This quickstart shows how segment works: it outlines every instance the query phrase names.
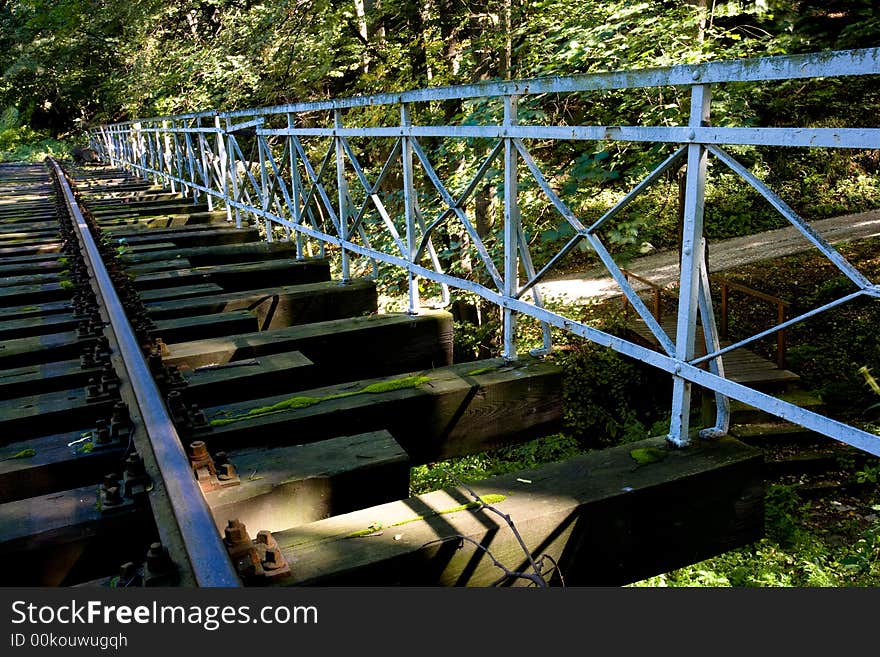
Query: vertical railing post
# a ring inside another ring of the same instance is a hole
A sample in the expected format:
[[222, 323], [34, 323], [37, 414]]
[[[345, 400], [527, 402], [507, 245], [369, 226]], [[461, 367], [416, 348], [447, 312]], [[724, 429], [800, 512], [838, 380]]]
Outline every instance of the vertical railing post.
[[114, 147], [114, 151], [116, 156], [117, 164], [120, 166], [124, 165], [123, 148], [123, 143], [122, 130], [121, 126], [117, 128], [115, 134]]
[[128, 146], [127, 150], [128, 168], [132, 173], [136, 173], [136, 163], [138, 159], [137, 152], [137, 136], [133, 125], [129, 125], [127, 133], [127, 142]]
[[131, 133], [130, 129], [122, 128], [122, 136], [123, 164], [123, 168], [130, 171], [131, 169], [130, 163], [131, 161], [130, 151], [131, 147]]
[[138, 122], [134, 124], [137, 137], [137, 150], [138, 160], [141, 168], [137, 173], [138, 177], [142, 179], [147, 179], [146, 166], [147, 168], [146, 151], [145, 142], [142, 130], [142, 122]]
[[124, 169], [125, 167], [125, 144], [124, 127], [119, 126], [117, 133], [117, 144], [118, 158], [120, 163], [120, 167]]
[[[342, 142], [342, 137], [337, 134], [334, 138], [337, 179], [338, 207], [339, 232], [340, 238], [344, 241], [349, 241], [348, 221], [347, 182], [345, 177], [344, 162], [344, 148]], [[341, 253], [341, 284], [348, 284], [351, 278], [349, 253], [343, 245]], [[342, 129], [341, 112], [338, 108], [333, 111], [335, 130]]]
[[[407, 134], [403, 134], [401, 140], [401, 157], [403, 181], [405, 219], [406, 225], [407, 253], [408, 261], [414, 265], [417, 248], [415, 206], [415, 192], [413, 162], [413, 151], [411, 137]], [[420, 297], [417, 277], [411, 270], [407, 272], [408, 290], [408, 313], [412, 315], [418, 314], [420, 306]], [[409, 104], [401, 103], [401, 127], [405, 130], [412, 126]]]
[[[261, 208], [265, 214], [268, 211], [272, 201], [269, 197], [270, 188], [266, 166], [267, 152], [268, 146], [259, 134], [255, 134], [255, 138], [257, 143], [257, 155], [259, 159], [260, 167]], [[266, 235], [266, 240], [270, 243], [274, 241], [273, 231], [275, 226], [272, 221], [264, 216]]]
[[[229, 146], [227, 149], [228, 160], [227, 165], [228, 174], [231, 185], [231, 197], [235, 202], [239, 202], [238, 185], [238, 172], [236, 164], [235, 152], [235, 148]], [[236, 228], [241, 228], [241, 212], [239, 206], [234, 206], [234, 220]], [[230, 140], [234, 140], [234, 136], [228, 133], [231, 123], [227, 117], [226, 122], [226, 130]]]
[[110, 127], [102, 125], [100, 129], [100, 133], [102, 145], [102, 149], [106, 158], [109, 160], [111, 159], [111, 150], [110, 131]]
[[[148, 152], [148, 159], [149, 165], [152, 170], [151, 174], [154, 185], [160, 184], [160, 177], [158, 171], [161, 166], [158, 154], [158, 133], [154, 132], [149, 132], [145, 138]], [[147, 124], [151, 129], [155, 129], [156, 125], [154, 121]]]
[[[786, 365], [786, 354], [787, 340], [786, 329], [783, 328], [777, 332], [777, 365], [780, 369], [784, 369]], [[786, 320], [786, 309], [784, 303], [777, 303], [777, 324], [783, 324]]]
[[112, 164], [117, 165], [116, 150], [116, 126], [112, 126], [108, 128], [107, 134], [108, 150], [108, 155]]
[[[678, 361], [687, 361], [693, 359], [702, 261], [702, 248], [703, 222], [707, 160], [707, 149], [701, 144], [689, 143], [682, 234], [679, 297], [676, 333], [675, 356]], [[668, 440], [679, 448], [689, 444], [689, 437], [692, 383], [673, 373], [672, 415]], [[700, 127], [708, 120], [712, 89], [707, 85], [692, 86], [689, 127], [693, 129]], [[696, 134], [692, 131], [688, 137], [693, 140]]]
[[221, 189], [226, 209], [227, 217], [227, 222], [232, 222], [232, 207], [229, 201], [229, 183], [228, 158], [224, 134], [219, 116], [215, 116], [214, 121], [216, 132], [216, 146], [217, 150], [216, 157], [220, 165], [221, 185]]
[[116, 126], [113, 133], [114, 152], [115, 162], [118, 167], [122, 167], [124, 162], [123, 161], [122, 155], [121, 126]]
[[[201, 162], [202, 182], [203, 186], [207, 189], [211, 189], [211, 172], [210, 168], [212, 165], [208, 158], [208, 150], [206, 146], [205, 132], [201, 132], [202, 124], [202, 118], [197, 116], [196, 123], [196, 127], [201, 130], [197, 134], [199, 145], [199, 154]], [[212, 194], [206, 193], [207, 210], [210, 212], [214, 210], [214, 198]]]
[[164, 165], [167, 172], [166, 179], [169, 185], [172, 193], [177, 193], [176, 184], [172, 177], [173, 175], [171, 146], [167, 120], [162, 120], [163, 134], [163, 143], [164, 147], [163, 154]]
[[156, 124], [155, 141], [155, 150], [156, 164], [155, 168], [157, 172], [156, 183], [161, 185], [164, 190], [167, 186], [165, 171], [165, 156], [162, 141], [161, 131], [159, 123]]
[[[520, 221], [518, 202], [518, 154], [512, 138], [509, 134], [509, 129], [517, 123], [517, 98], [506, 95], [503, 100], [504, 104], [503, 126], [504, 130], [504, 277], [503, 296], [507, 299], [514, 298], [518, 289], [518, 273], [519, 269], [518, 252], [519, 227]], [[503, 326], [503, 358], [509, 361], [517, 359], [516, 339], [515, 341], [516, 315], [510, 308], [504, 307], [502, 312]]]
[[[172, 119], [171, 124], [170, 137], [173, 145], [172, 154], [172, 161], [174, 165], [172, 175], [176, 174], [177, 179], [181, 181], [185, 180], [184, 173], [184, 161], [187, 156], [180, 144], [177, 122]], [[192, 189], [184, 181], [179, 183], [179, 191], [184, 196], [188, 196], [192, 193]], [[184, 127], [184, 121], [181, 120], [180, 127]]]
[[[288, 135], [289, 151], [289, 159], [291, 171], [291, 183], [293, 207], [292, 211], [293, 215], [293, 222], [295, 226], [300, 226], [302, 219], [301, 196], [302, 192], [301, 183], [298, 166], [298, 154], [294, 143], [295, 135]], [[301, 231], [295, 230], [295, 251], [297, 259], [303, 259], [303, 236]], [[295, 125], [294, 119], [292, 113], [286, 113], [286, 120], [288, 129], [293, 129]]]
[[192, 133], [188, 132], [183, 132], [187, 164], [188, 181], [192, 184], [188, 186], [192, 195], [194, 205], [200, 200], [200, 191], [194, 186], [198, 184], [196, 173], [196, 157], [195, 148], [192, 139]]

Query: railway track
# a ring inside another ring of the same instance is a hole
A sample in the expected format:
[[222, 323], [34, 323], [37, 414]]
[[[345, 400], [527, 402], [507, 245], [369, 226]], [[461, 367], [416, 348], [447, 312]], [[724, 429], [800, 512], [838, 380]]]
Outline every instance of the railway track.
[[[560, 371], [545, 361], [530, 359], [452, 363], [452, 315], [429, 309], [417, 315], [377, 313], [376, 287], [370, 280], [333, 281], [328, 259], [295, 257], [293, 242], [264, 242], [255, 226], [231, 227], [225, 213], [109, 167], [63, 169], [51, 160], [44, 166], [0, 166], [0, 553], [0, 583], [5, 586], [190, 586], [287, 585], [301, 583], [298, 551], [274, 537], [291, 529], [408, 499], [410, 467], [535, 437], [553, 430], [561, 420]], [[305, 579], [321, 578], [314, 565]]]

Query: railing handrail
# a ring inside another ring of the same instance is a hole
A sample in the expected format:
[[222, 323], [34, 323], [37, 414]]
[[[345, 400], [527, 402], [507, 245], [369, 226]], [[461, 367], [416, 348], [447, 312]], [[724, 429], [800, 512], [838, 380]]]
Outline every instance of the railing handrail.
[[787, 308], [791, 306], [791, 302], [785, 300], [749, 287], [731, 280], [718, 274], [710, 274], [710, 279], [717, 281], [720, 284], [735, 290], [742, 292], [747, 295], [763, 300], [767, 301], [775, 305]]
[[785, 326], [790, 302], [774, 296], [761, 292], [718, 275], [711, 275], [710, 278], [718, 282], [721, 286], [721, 294], [720, 323], [719, 332], [721, 337], [726, 339], [729, 334], [729, 304], [728, 289], [736, 290], [754, 298], [774, 304], [777, 310], [776, 325], [777, 344], [776, 359], [777, 366], [781, 369], [786, 368], [787, 338], [787, 327]]

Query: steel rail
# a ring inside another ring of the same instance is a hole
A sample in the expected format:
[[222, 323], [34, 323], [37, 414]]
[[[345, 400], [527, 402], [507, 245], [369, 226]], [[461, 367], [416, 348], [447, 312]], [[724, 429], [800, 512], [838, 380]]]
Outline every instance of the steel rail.
[[196, 582], [201, 587], [238, 587], [241, 583], [228, 555], [204, 496], [193, 475], [191, 466], [161, 395], [151, 374], [136, 337], [68, 181], [58, 163], [50, 158], [52, 170], [58, 180], [79, 241], [98, 288], [99, 296], [112, 327], [134, 396], [184, 543]]

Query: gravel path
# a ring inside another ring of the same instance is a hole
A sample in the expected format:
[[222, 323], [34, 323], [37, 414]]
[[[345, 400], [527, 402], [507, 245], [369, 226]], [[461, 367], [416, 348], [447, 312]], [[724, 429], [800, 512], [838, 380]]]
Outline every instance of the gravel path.
[[[756, 262], [807, 251], [814, 248], [796, 228], [790, 227], [764, 232], [749, 236], [733, 238], [709, 243], [709, 268], [711, 272], [721, 272]], [[540, 290], [548, 298], [554, 297], [570, 301], [604, 299], [619, 295], [619, 287], [601, 266], [584, 272], [561, 275], [539, 285]], [[810, 222], [813, 229], [832, 244], [876, 237], [880, 237], [880, 210], [866, 212]], [[635, 274], [661, 285], [679, 282], [679, 263], [677, 250], [659, 252], [633, 260], [626, 268]], [[634, 284], [635, 289], [639, 289], [638, 284]]]

